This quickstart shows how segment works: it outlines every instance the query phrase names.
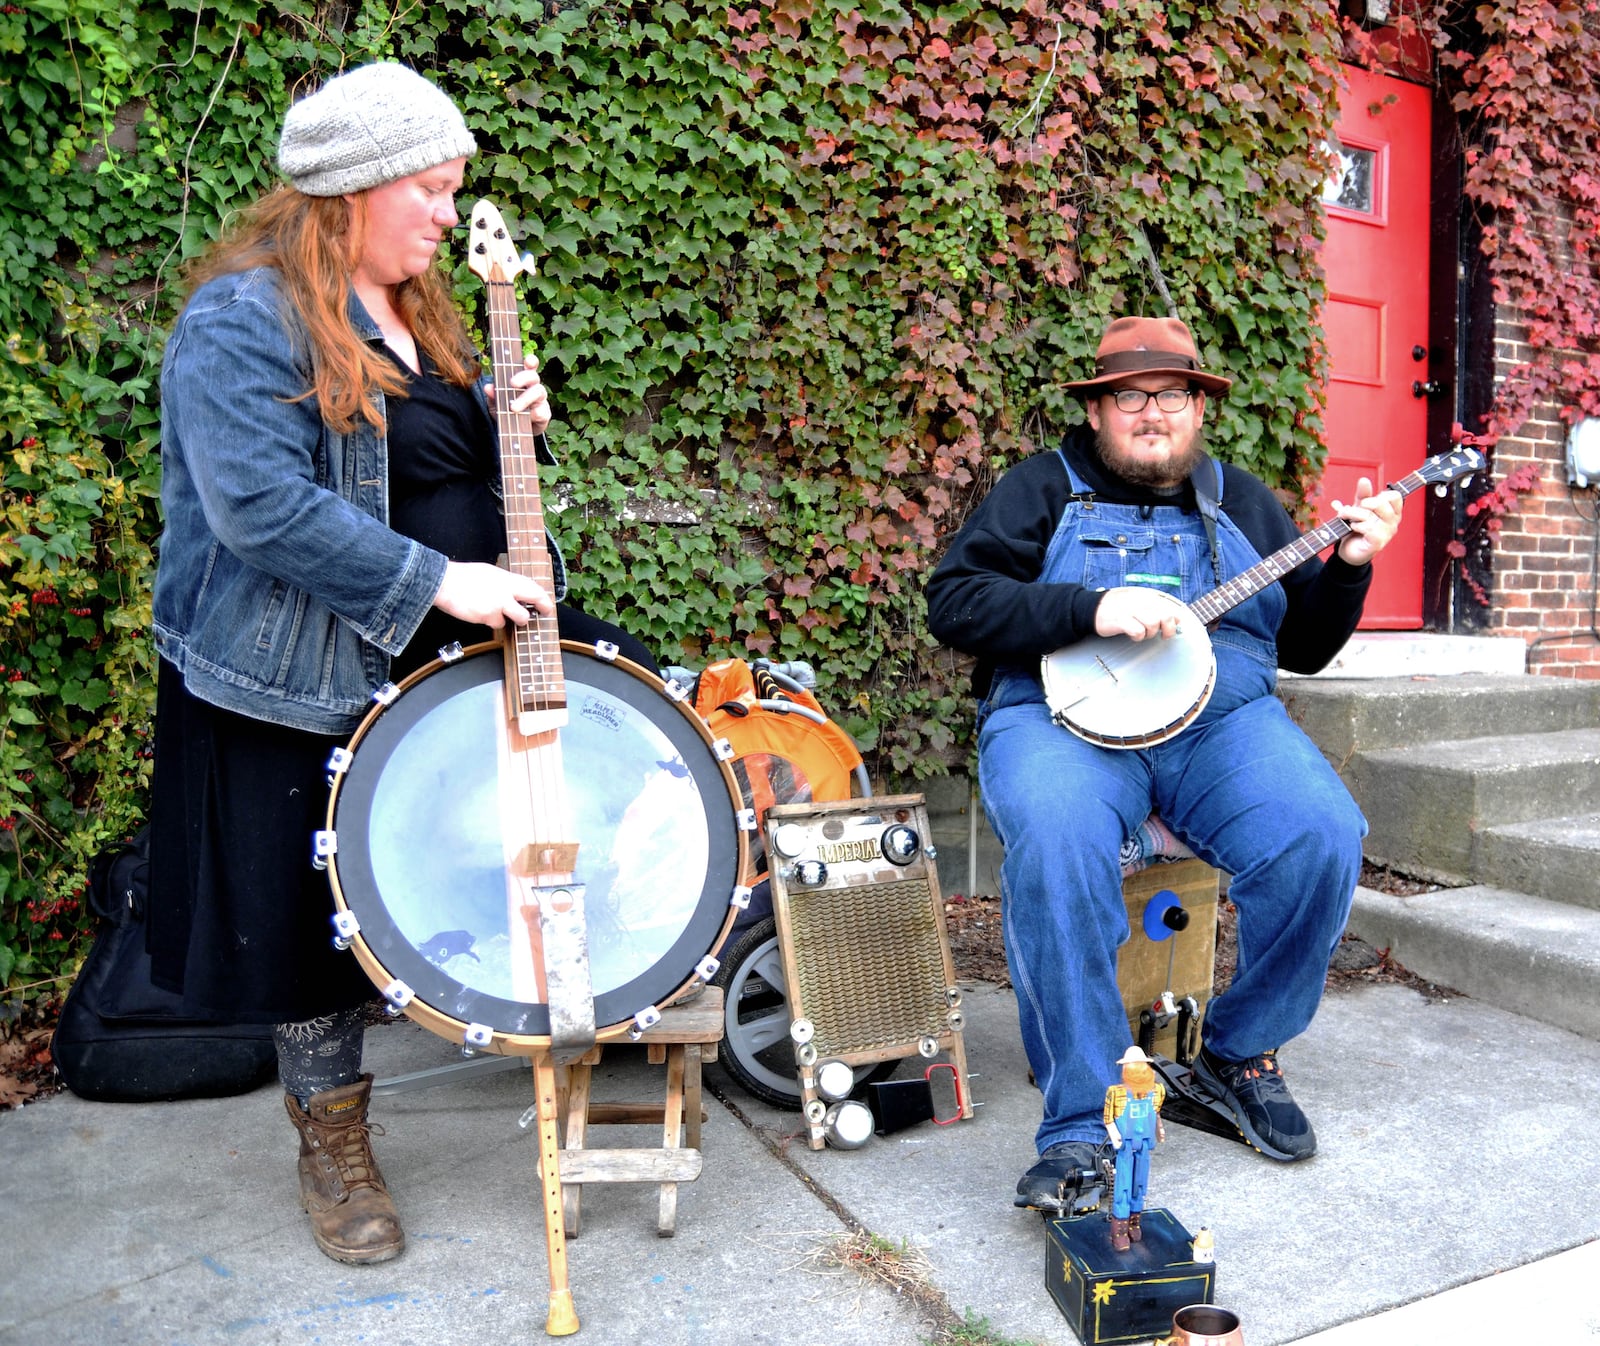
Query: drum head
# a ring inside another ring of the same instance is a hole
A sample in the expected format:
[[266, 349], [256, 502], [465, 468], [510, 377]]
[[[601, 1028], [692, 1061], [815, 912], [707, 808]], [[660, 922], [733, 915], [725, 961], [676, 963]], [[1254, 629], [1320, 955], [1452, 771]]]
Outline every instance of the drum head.
[[[509, 898], [502, 800], [504, 696], [502, 651], [480, 646], [455, 663], [431, 665], [407, 682], [395, 703], [370, 714], [351, 743], [352, 760], [335, 784], [328, 817], [337, 845], [330, 859], [337, 903], [358, 918], [357, 954], [380, 988], [397, 979], [410, 987], [417, 1001], [457, 1025], [486, 1025], [499, 1038], [549, 1040], [549, 1008], [513, 987], [513, 941], [530, 939]], [[730, 902], [745, 857], [736, 789], [701, 720], [667, 695], [659, 679], [623, 659], [607, 663], [584, 647], [563, 643], [569, 719], [559, 735], [566, 799], [578, 845], [575, 881], [583, 885], [596, 1028], [627, 1027], [640, 1010], [665, 1003], [692, 983], [697, 965], [721, 946], [735, 914]]]

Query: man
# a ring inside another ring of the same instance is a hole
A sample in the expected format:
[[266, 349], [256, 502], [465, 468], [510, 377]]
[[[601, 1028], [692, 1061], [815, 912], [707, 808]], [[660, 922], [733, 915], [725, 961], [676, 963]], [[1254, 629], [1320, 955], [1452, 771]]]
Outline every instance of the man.
[[1215, 690], [1203, 711], [1177, 736], [1152, 748], [1118, 749], [1091, 743], [1052, 722], [1039, 677], [1041, 655], [1088, 638], [1124, 635], [1135, 641], [1172, 639], [1180, 625], [1167, 596], [1189, 602], [1299, 536], [1287, 512], [1262, 482], [1206, 456], [1202, 433], [1208, 395], [1225, 395], [1232, 381], [1202, 369], [1189, 329], [1177, 319], [1123, 317], [1105, 329], [1092, 378], [1068, 385], [1085, 400], [1087, 424], [1070, 429], [1060, 451], [1037, 454], [1005, 473], [959, 534], [928, 584], [929, 627], [939, 640], [978, 657], [979, 775], [985, 811], [1006, 852], [1001, 877], [1004, 931], [1025, 1048], [1044, 1102], [1035, 1163], [1018, 1183], [1016, 1205], [1060, 1213], [1092, 1198], [1069, 1191], [1101, 1158], [1103, 1098], [1129, 1034], [1116, 976], [1117, 949], [1129, 935], [1118, 860], [1120, 844], [1154, 811], [1200, 857], [1233, 876], [1229, 895], [1239, 911], [1237, 969], [1229, 991], [1210, 1002], [1195, 1068], [1196, 1083], [1231, 1111], [1247, 1141], [1272, 1159], [1294, 1162], [1315, 1153], [1314, 1132], [1284, 1083], [1274, 1052], [1308, 1025], [1320, 1000], [1329, 957], [1344, 928], [1359, 872], [1365, 821], [1338, 777], [1274, 697], [1277, 668], [1315, 673], [1340, 649], [1358, 624], [1374, 557], [1393, 537], [1402, 515], [1399, 495], [1358, 482], [1359, 504], [1333, 506], [1352, 528], [1325, 563], [1314, 558], [1223, 615], [1210, 636], [1217, 666]]

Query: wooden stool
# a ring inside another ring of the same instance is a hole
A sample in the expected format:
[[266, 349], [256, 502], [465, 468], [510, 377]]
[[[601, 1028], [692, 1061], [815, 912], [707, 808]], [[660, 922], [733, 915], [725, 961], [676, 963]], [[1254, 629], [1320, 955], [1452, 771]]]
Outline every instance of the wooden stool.
[[[1219, 878], [1218, 870], [1193, 857], [1153, 864], [1124, 878], [1123, 893], [1131, 935], [1119, 952], [1118, 971], [1119, 986], [1129, 1022], [1130, 1042], [1138, 1041], [1140, 1014], [1169, 988], [1178, 999], [1191, 995], [1198, 1007], [1196, 1030], [1212, 995]], [[1171, 891], [1190, 914], [1189, 927], [1158, 942], [1148, 938], [1141, 928], [1146, 905], [1162, 890]], [[1169, 1057], [1177, 1057], [1176, 1024], [1169, 1024], [1156, 1034], [1155, 1050]]]
[[[666, 1066], [666, 1089], [664, 1102], [599, 1103], [591, 1100], [592, 1074], [606, 1047], [599, 1045], [571, 1064], [556, 1067], [562, 1146], [559, 1159], [563, 1191], [564, 1227], [568, 1238], [579, 1235], [583, 1184], [602, 1182], [654, 1182], [660, 1185], [657, 1230], [662, 1238], [675, 1234], [677, 1182], [697, 1179], [702, 1168], [701, 1129], [703, 1120], [702, 1064], [716, 1059], [716, 1043], [724, 1037], [723, 989], [708, 985], [691, 1001], [662, 1010], [660, 1021], [637, 1039], [647, 1047], [649, 1064]], [[661, 1125], [663, 1137], [659, 1148], [585, 1148], [591, 1125]]]

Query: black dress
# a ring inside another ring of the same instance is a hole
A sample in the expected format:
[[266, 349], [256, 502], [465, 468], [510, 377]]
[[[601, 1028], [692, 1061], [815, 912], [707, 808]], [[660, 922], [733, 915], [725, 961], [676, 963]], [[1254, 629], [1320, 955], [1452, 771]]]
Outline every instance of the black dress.
[[[328, 755], [350, 736], [328, 737], [274, 725], [215, 707], [189, 693], [176, 669], [164, 663], [159, 670], [151, 810], [151, 895], [148, 937], [154, 980], [182, 996], [196, 1016], [238, 1023], [288, 1023], [351, 1008], [373, 998], [376, 990], [352, 954], [332, 948], [330, 918], [334, 910], [328, 876], [311, 865], [312, 833], [326, 825]], [[495, 491], [498, 469], [491, 424], [472, 393], [440, 379], [425, 359], [421, 376], [407, 374], [409, 395], [387, 400], [391, 527], [458, 561], [495, 561], [505, 550], [504, 524]], [[485, 641], [489, 630], [432, 609], [390, 670], [394, 681], [432, 661], [441, 645]], [[654, 671], [655, 663], [643, 645], [614, 626], [562, 605], [558, 612], [561, 637], [588, 642], [604, 639], [618, 643], [624, 656]]]

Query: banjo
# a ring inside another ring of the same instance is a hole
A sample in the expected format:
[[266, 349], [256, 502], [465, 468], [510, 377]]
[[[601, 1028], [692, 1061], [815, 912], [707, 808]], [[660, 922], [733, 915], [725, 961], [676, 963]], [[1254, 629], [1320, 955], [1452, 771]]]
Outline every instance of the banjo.
[[[1216, 663], [1207, 629], [1227, 612], [1353, 531], [1345, 520], [1335, 517], [1189, 604], [1156, 590], [1149, 596], [1166, 604], [1180, 620], [1175, 636], [1135, 641], [1126, 636], [1092, 636], [1048, 654], [1042, 660], [1040, 676], [1053, 721], [1087, 741], [1113, 749], [1143, 748], [1166, 742], [1184, 730], [1203, 710], [1215, 689]], [[1474, 449], [1460, 449], [1432, 458], [1390, 488], [1405, 497], [1426, 484], [1444, 487], [1487, 466], [1483, 453]]]

